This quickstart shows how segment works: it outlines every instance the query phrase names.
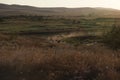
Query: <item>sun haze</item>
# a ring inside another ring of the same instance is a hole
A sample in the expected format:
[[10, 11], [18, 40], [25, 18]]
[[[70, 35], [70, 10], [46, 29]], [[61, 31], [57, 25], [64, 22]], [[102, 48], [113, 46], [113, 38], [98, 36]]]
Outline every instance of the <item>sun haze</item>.
[[120, 0], [0, 0], [0, 3], [13, 4], [29, 5], [33, 6], [42, 7], [74, 7], [72, 8], [77, 7], [102, 7], [111, 8], [120, 9], [120, 4], [119, 6]]

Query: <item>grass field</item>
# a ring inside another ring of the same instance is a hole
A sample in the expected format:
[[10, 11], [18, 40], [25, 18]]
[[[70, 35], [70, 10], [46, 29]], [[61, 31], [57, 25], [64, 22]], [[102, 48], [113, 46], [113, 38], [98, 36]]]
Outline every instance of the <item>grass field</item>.
[[30, 32], [34, 31], [32, 32], [49, 32], [49, 31], [53, 32], [57, 30], [60, 32], [63, 31], [67, 32], [66, 31], [79, 30], [95, 30], [95, 31], [97, 30], [101, 30], [108, 27], [109, 29], [114, 23], [115, 19], [113, 18], [108, 19], [106, 18], [95, 18], [91, 19], [81, 18], [74, 19], [73, 17], [73, 19], [69, 18], [65, 18], [61, 16], [57, 18], [58, 17], [46, 16], [12, 16], [14, 17], [10, 16], [12, 17], [4, 17], [0, 18], [2, 19], [0, 23], [0, 30], [4, 32], [6, 31], [7, 32], [15, 32], [17, 33], [24, 32], [28, 31], [27, 32], [31, 31]]
[[120, 50], [114, 50], [103, 43], [102, 42], [102, 38], [104, 34], [106, 31], [110, 31], [112, 28], [114, 24], [119, 25], [119, 23], [115, 20], [119, 20], [118, 19], [110, 18], [84, 18], [78, 17], [76, 18], [72, 17], [56, 16], [25, 16], [21, 15], [23, 16], [18, 16], [0, 17], [0, 80], [119, 80], [120, 78]]

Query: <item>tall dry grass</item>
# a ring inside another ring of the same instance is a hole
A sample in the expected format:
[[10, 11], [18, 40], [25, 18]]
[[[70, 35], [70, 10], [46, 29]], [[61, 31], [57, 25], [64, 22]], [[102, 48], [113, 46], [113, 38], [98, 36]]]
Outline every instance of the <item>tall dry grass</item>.
[[[119, 51], [113, 51], [105, 47], [99, 46], [100, 45], [86, 46], [82, 46], [75, 48], [65, 45], [55, 45], [55, 44], [51, 46], [51, 44], [40, 38], [41, 39], [34, 39], [30, 37], [29, 38], [23, 37], [17, 37], [17, 38], [10, 40], [6, 40], [2, 38], [4, 40], [0, 40], [0, 42], [4, 41], [6, 42], [0, 46], [2, 46], [2, 48], [0, 50], [0, 80], [119, 80], [120, 78], [120, 56]], [[15, 43], [17, 45], [12, 45], [13, 49], [12, 47], [11, 49], [11, 44]], [[7, 46], [5, 43], [8, 43]]]

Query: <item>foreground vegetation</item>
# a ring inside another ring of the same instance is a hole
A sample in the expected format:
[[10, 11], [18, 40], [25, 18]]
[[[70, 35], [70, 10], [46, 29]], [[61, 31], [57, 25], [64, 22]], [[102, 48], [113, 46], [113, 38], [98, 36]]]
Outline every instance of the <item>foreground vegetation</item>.
[[28, 37], [18, 37], [14, 40], [15, 39], [8, 39], [11, 37], [8, 37], [4, 35], [5, 36], [1, 36], [1, 39], [3, 40], [0, 41], [2, 46], [0, 50], [0, 79], [3, 80], [40, 80], [38, 79], [45, 80], [91, 80], [107, 80], [105, 79], [114, 80], [119, 80], [120, 78], [120, 62], [119, 64], [120, 58], [120, 53], [118, 50], [117, 52], [109, 49], [99, 44], [88, 46], [78, 46], [75, 48], [62, 44], [63, 45], [51, 44], [47, 42], [43, 39], [41, 38], [33, 39]]

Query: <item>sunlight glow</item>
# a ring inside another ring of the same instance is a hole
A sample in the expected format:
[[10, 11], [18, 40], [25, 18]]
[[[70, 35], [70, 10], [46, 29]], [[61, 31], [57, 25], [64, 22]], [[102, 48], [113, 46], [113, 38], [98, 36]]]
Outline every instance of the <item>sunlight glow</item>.
[[120, 0], [0, 0], [0, 3], [13, 4], [29, 5], [33, 6], [42, 7], [74, 7], [72, 8], [77, 7], [102, 7], [111, 8], [120, 9]]

